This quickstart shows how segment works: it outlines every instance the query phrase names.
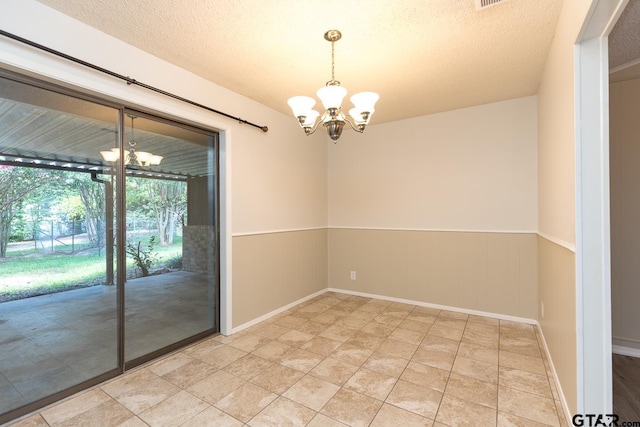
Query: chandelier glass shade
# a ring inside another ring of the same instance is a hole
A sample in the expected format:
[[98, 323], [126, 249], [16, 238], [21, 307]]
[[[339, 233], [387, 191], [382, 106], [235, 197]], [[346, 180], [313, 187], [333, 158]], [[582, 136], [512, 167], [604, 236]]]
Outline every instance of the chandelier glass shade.
[[[152, 153], [143, 151], [136, 151], [135, 148], [137, 144], [134, 138], [134, 129], [133, 124], [134, 116], [130, 116], [131, 120], [131, 138], [128, 142], [128, 149], [125, 154], [125, 165], [129, 165], [146, 167], [159, 165], [164, 157]], [[115, 162], [119, 160], [120, 156], [120, 148], [113, 148], [108, 151], [99, 151], [104, 160], [108, 162]]]
[[379, 94], [372, 92], [362, 92], [352, 95], [350, 99], [354, 106], [348, 111], [348, 115], [344, 113], [342, 107], [343, 101], [347, 94], [346, 88], [342, 87], [339, 81], [335, 80], [334, 69], [334, 43], [342, 38], [339, 30], [331, 30], [324, 33], [324, 38], [332, 44], [332, 77], [325, 86], [319, 89], [316, 94], [321, 101], [325, 110], [322, 114], [312, 108], [316, 105], [316, 99], [305, 96], [296, 96], [289, 98], [288, 104], [307, 136], [313, 134], [321, 124], [325, 127], [330, 138], [335, 142], [339, 139], [347, 122], [354, 131], [362, 133], [375, 111], [375, 104], [379, 98]]

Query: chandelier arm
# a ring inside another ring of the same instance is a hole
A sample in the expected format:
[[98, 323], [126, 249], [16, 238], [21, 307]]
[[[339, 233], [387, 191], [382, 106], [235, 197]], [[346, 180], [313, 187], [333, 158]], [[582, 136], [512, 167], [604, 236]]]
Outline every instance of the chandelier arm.
[[362, 133], [364, 132], [364, 125], [355, 125], [345, 114], [344, 118], [344, 122], [345, 121], [350, 125], [353, 130], [357, 132]]
[[323, 116], [317, 119], [313, 127], [314, 128], [307, 127], [303, 127], [304, 130], [306, 135], [308, 136], [312, 134], [317, 130], [319, 126], [324, 120], [325, 115], [323, 115]]

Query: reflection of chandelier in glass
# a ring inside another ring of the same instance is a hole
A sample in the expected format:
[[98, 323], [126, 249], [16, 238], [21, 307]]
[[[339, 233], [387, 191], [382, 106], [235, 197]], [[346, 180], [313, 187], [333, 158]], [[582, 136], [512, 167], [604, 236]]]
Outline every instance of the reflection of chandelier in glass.
[[[125, 157], [125, 165], [135, 165], [145, 167], [159, 165], [163, 158], [163, 156], [155, 155], [149, 152], [135, 150], [136, 144], [134, 137], [134, 130], [133, 121], [135, 116], [130, 115], [131, 121], [131, 138], [128, 142], [129, 147]], [[118, 160], [120, 156], [120, 152], [119, 148], [113, 148], [109, 151], [99, 151], [105, 161], [114, 162]]]

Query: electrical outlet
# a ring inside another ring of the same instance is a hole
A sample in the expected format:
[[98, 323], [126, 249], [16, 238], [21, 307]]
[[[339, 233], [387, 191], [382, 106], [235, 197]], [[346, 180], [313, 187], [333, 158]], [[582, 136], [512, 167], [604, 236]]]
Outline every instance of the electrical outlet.
[[545, 315], [544, 312], [544, 303], [545, 302], [541, 301], [541, 316], [543, 319]]
[[351, 271], [350, 274], [350, 279], [352, 280], [356, 280], [356, 271]]

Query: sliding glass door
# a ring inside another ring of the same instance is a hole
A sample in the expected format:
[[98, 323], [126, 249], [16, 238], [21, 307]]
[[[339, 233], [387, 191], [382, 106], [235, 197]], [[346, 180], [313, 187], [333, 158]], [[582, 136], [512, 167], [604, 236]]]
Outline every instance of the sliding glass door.
[[217, 134], [133, 110], [5, 72], [0, 72], [0, 424], [120, 373], [126, 369], [218, 330], [219, 312], [217, 161]]
[[[139, 113], [126, 110], [125, 143], [128, 158], [126, 166], [126, 231], [127, 275], [125, 283], [125, 357], [128, 364], [133, 365], [149, 359], [160, 351], [173, 348], [185, 339], [217, 328], [217, 259], [216, 194], [217, 168], [215, 135]], [[155, 157], [159, 165], [147, 166], [140, 159], [140, 151], [144, 157]]]

